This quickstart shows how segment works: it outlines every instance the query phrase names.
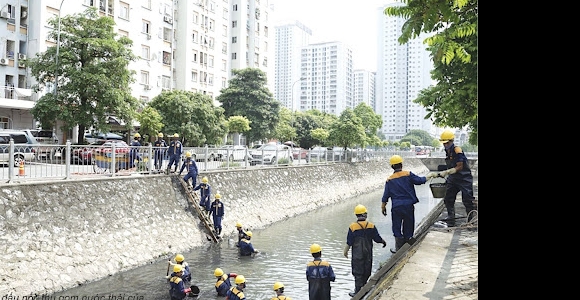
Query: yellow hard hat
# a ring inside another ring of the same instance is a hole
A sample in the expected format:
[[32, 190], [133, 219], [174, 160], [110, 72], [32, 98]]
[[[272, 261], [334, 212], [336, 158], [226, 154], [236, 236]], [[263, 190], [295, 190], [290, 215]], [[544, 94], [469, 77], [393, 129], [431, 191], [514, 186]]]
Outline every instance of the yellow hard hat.
[[454, 140], [454, 134], [453, 132], [449, 130], [444, 130], [440, 137], [440, 142], [445, 143], [449, 141], [450, 140]]
[[235, 228], [236, 227], [241, 228], [242, 226], [243, 225], [239, 222], [236, 222]]
[[134, 138], [139, 138], [142, 136], [138, 133], [135, 133], [134, 136]]
[[158, 137], [164, 137], [163, 133], [158, 133]]
[[176, 132], [173, 136], [173, 137], [178, 138], [179, 138], [179, 134], [177, 133]]
[[283, 283], [279, 282], [275, 282], [273, 288], [274, 292], [275, 291], [281, 288], [285, 288], [284, 287]]
[[182, 271], [183, 269], [182, 265], [178, 264], [176, 264], [175, 266], [174, 264], [173, 271], [173, 272], [177, 273]]
[[237, 275], [235, 278], [235, 283], [237, 284], [241, 284], [246, 282], [245, 277], [242, 275]]
[[179, 263], [179, 262], [183, 262], [184, 260], [184, 256], [181, 254], [177, 254], [175, 258], [175, 261]]
[[245, 234], [249, 237], [251, 238], [253, 234], [252, 233], [251, 231], [247, 231]]
[[390, 160], [390, 164], [393, 165], [398, 164], [403, 162], [403, 158], [401, 156], [397, 155], [392, 155], [394, 156], [391, 156]]
[[188, 150], [185, 154], [186, 157], [188, 158], [192, 156], [192, 153], [189, 151]]
[[204, 176], [202, 179], [202, 183], [208, 183], [208, 178]]
[[216, 268], [214, 272], [214, 276], [219, 277], [223, 275], [224, 273], [222, 269], [220, 268]]
[[320, 250], [322, 250], [320, 245], [318, 244], [312, 244], [310, 247], [310, 252], [311, 254], [313, 253], [317, 253], [322, 251]]
[[215, 199], [221, 199], [221, 194], [217, 193], [215, 195]]
[[363, 205], [360, 204], [355, 207], [354, 212], [355, 215], [367, 213], [367, 208]]

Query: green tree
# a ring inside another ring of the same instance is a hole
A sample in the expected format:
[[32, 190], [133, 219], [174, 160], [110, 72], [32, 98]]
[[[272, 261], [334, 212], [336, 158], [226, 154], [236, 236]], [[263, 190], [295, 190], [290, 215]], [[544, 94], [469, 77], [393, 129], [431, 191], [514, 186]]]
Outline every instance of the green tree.
[[141, 134], [148, 136], [148, 141], [151, 142], [156, 138], [157, 134], [161, 131], [163, 127], [162, 118], [160, 114], [152, 107], [148, 107], [143, 108], [142, 112], [137, 115], [137, 119], [140, 124], [140, 130]]
[[363, 149], [367, 145], [372, 144], [376, 144], [377, 140], [377, 133], [379, 129], [383, 123], [381, 116], [375, 113], [371, 107], [367, 104], [362, 102], [354, 108], [354, 114], [361, 119], [363, 127], [365, 128], [365, 132], [366, 138], [364, 142], [360, 144]]
[[211, 97], [198, 93], [194, 93], [190, 91], [173, 90], [171, 91], [164, 91], [160, 94], [152, 99], [149, 106], [157, 110], [161, 116], [163, 124], [165, 124], [165, 131], [171, 134], [178, 133], [182, 141], [185, 146], [202, 146], [205, 144], [220, 144], [227, 131], [226, 122], [222, 108], [214, 105]]
[[242, 116], [232, 116], [228, 118], [227, 123], [228, 132], [230, 133], [237, 134], [238, 138], [237, 145], [241, 144], [239, 140], [240, 136], [239, 134], [246, 132], [251, 129], [250, 125], [251, 121], [250, 121], [246, 118]]
[[332, 114], [325, 113], [315, 109], [304, 112], [296, 112], [296, 118], [295, 127], [297, 131], [297, 139], [301, 147], [306, 148], [310, 148], [316, 145], [324, 145], [328, 140], [328, 136], [322, 140], [313, 136], [312, 131], [316, 129], [324, 129], [329, 135], [330, 126], [339, 119], [338, 117]]
[[[58, 67], [55, 63], [56, 47], [50, 47], [45, 51], [30, 59], [26, 63], [37, 82], [32, 88], [37, 92], [54, 86], [54, 80], [57, 75], [57, 93], [48, 93], [42, 96], [31, 110], [31, 114], [45, 126], [52, 127], [58, 121], [62, 121], [61, 129], [67, 131], [78, 125], [79, 129], [78, 143], [83, 143], [85, 130], [92, 127], [97, 131], [104, 132], [109, 131], [108, 116], [114, 116], [131, 126], [139, 100], [131, 96], [130, 84], [134, 81], [133, 76], [135, 72], [128, 69], [129, 62], [136, 60], [131, 49], [132, 41], [125, 36], [117, 37], [114, 20], [109, 17], [99, 17], [94, 6], [80, 14], [69, 15], [61, 18], [61, 25]], [[57, 18], [52, 18], [48, 22], [52, 29], [48, 37], [57, 41]]]
[[422, 32], [434, 34], [425, 40], [434, 63], [434, 69], [430, 75], [438, 84], [423, 90], [413, 102], [422, 104], [427, 110], [426, 119], [433, 119], [434, 124], [440, 127], [462, 128], [466, 126], [471, 130], [469, 140], [472, 145], [477, 145], [478, 128], [478, 13], [478, 0], [459, 0], [455, 1], [439, 0], [398, 0], [407, 6], [387, 7], [384, 12], [386, 15], [403, 17], [407, 19], [402, 29], [402, 33], [399, 38], [399, 42], [403, 44], [414, 38], [418, 37]]
[[414, 145], [419, 145], [430, 146], [432, 145], [434, 140], [438, 142], [438, 139], [434, 139], [427, 131], [415, 129], [414, 130], [410, 130], [406, 135], [402, 137], [400, 141], [402, 142], [407, 141]]
[[316, 141], [317, 141], [317, 143], [312, 145], [309, 147], [307, 148], [313, 148], [311, 147], [318, 144], [320, 145], [324, 145], [326, 141], [329, 137], [329, 133], [328, 130], [321, 128], [315, 128], [317, 129], [312, 129], [310, 134], [313, 140]]
[[222, 105], [226, 117], [235, 116], [244, 116], [251, 122], [252, 128], [245, 133], [248, 141], [256, 141], [275, 137], [276, 133], [276, 128], [279, 122], [280, 103], [274, 99], [272, 94], [266, 86], [267, 82], [266, 73], [257, 68], [232, 69], [233, 76], [229, 81], [229, 86], [221, 90], [221, 94], [216, 98]]
[[285, 107], [281, 107], [279, 115], [280, 115], [279, 122], [276, 128], [275, 138], [282, 141], [291, 141], [295, 140], [297, 135], [296, 133], [296, 129], [292, 126], [291, 121], [293, 117], [291, 111]]
[[337, 121], [330, 126], [330, 130], [329, 140], [336, 145], [345, 149], [357, 145], [363, 144], [366, 138], [365, 129], [360, 118], [356, 116], [353, 110], [348, 108], [342, 112]]

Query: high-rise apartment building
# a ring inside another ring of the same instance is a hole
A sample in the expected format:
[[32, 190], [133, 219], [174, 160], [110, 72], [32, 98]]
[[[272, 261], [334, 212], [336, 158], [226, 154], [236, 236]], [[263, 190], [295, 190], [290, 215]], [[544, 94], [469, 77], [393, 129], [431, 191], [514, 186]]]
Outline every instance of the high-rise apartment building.
[[355, 107], [361, 103], [365, 103], [368, 105], [376, 112], [375, 105], [376, 100], [375, 97], [375, 73], [367, 70], [359, 69], [354, 71], [354, 85], [353, 106]]
[[274, 91], [274, 43], [275, 31], [271, 23], [270, 17], [273, 13], [268, 0], [230, 0], [231, 4], [230, 23], [229, 27], [231, 28], [230, 55], [231, 69], [258, 68], [267, 74], [268, 81], [267, 85], [270, 91]]
[[[130, 38], [133, 42], [132, 51], [139, 58], [128, 66], [136, 72], [135, 82], [131, 85], [132, 95], [146, 103], [164, 90], [177, 89], [203, 93], [215, 99], [230, 78], [232, 68], [258, 67], [267, 74], [269, 87], [273, 91], [274, 79], [273, 47], [274, 33], [269, 18], [271, 12], [269, 0], [190, 0], [186, 1], [168, 0], [3, 0], [0, 4], [0, 128], [28, 128], [37, 126], [29, 111], [44, 93], [54, 92], [54, 86], [50, 83], [41, 93], [33, 93], [30, 89], [35, 83], [29, 72], [20, 61], [57, 45], [57, 38], [49, 36], [50, 31], [57, 30], [46, 25], [51, 18], [57, 19], [84, 11], [89, 7], [95, 7], [99, 15], [112, 17], [116, 23], [115, 28], [117, 34]], [[72, 133], [65, 137], [59, 134], [59, 140], [69, 139], [77, 133]]]
[[313, 32], [302, 23], [297, 21], [290, 24], [280, 25], [275, 27], [276, 32], [275, 41], [275, 78], [274, 97], [284, 106], [291, 110], [298, 109], [298, 92], [296, 88], [301, 78], [301, 51], [302, 47], [308, 45]]
[[417, 97], [422, 89], [426, 88], [432, 84], [430, 72], [433, 68], [433, 64], [423, 42], [426, 36], [422, 35], [401, 46], [398, 41], [405, 18], [386, 16], [383, 12], [386, 7], [405, 4], [397, 2], [385, 5], [377, 10], [379, 20], [378, 37], [378, 45], [376, 85], [376, 112], [383, 117], [383, 125], [380, 131], [386, 136], [387, 140], [394, 141], [401, 139], [409, 130], [418, 129], [423, 130], [435, 135], [435, 128], [430, 120], [425, 120], [426, 109], [419, 104], [413, 102]]
[[311, 44], [302, 48], [301, 53], [301, 69], [300, 76], [307, 79], [298, 82], [299, 90], [299, 103], [298, 110], [304, 111], [312, 109], [316, 109], [330, 114], [339, 115], [347, 108], [353, 108], [353, 95], [354, 91], [353, 74], [353, 64], [352, 49], [341, 42], [330, 42]]

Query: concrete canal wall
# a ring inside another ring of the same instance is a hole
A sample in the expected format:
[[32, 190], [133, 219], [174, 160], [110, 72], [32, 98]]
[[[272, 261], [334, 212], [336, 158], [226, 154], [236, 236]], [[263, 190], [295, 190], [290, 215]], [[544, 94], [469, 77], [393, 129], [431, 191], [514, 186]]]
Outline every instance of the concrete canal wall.
[[[24, 184], [0, 187], [0, 239], [1, 273], [0, 296], [42, 295], [66, 289], [122, 271], [131, 269], [208, 243], [201, 225], [176, 176], [151, 175]], [[241, 170], [202, 172], [200, 176], [207, 176], [214, 194], [219, 191], [226, 208], [223, 232], [227, 235], [234, 235], [236, 221], [253, 230], [263, 228], [275, 222], [381, 188], [392, 170], [387, 161], [381, 161], [280, 168], [256, 168]], [[423, 176], [428, 170], [419, 159], [406, 159], [404, 167]], [[379, 212], [380, 204], [377, 198], [377, 207], [368, 209]]]

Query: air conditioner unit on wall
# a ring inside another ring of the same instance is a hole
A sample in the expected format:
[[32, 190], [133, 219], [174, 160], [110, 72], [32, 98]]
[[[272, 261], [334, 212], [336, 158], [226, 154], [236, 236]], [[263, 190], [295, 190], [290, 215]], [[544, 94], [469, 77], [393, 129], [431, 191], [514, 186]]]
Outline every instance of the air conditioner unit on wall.
[[6, 58], [0, 58], [0, 65], [8, 65], [8, 59]]
[[26, 67], [24, 63], [20, 62], [18, 62], [18, 67], [21, 68], [25, 68]]
[[170, 24], [174, 23], [173, 22], [172, 18], [169, 16], [165, 15], [164, 17], [164, 21]]
[[18, 55], [18, 59], [26, 59], [27, 58], [26, 54], [20, 53]]
[[6, 11], [2, 11], [1, 13], [0, 11], [0, 17], [2, 18], [6, 18], [7, 20], [10, 16], [8, 12]]

